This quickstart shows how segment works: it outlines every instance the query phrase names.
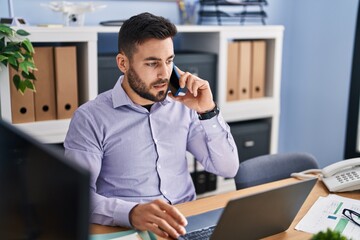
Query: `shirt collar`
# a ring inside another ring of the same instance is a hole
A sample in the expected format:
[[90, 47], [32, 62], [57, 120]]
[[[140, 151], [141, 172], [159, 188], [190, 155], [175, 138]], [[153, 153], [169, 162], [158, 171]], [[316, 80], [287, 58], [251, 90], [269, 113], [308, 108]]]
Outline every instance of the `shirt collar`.
[[[138, 106], [138, 104], [135, 104], [129, 97], [126, 93], [122, 86], [122, 84], [124, 76], [122, 75], [121, 75], [112, 90], [112, 94], [113, 108], [116, 108], [121, 106], [128, 105]], [[164, 106], [169, 103], [175, 101], [168, 96], [161, 102], [157, 103], [154, 104], [160, 104]]]

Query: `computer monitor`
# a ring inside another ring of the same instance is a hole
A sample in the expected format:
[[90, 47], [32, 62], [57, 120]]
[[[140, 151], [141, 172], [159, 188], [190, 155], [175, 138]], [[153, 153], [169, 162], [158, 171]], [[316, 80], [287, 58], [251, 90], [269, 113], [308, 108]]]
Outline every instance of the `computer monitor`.
[[74, 164], [53, 148], [37, 141], [19, 130], [10, 124], [0, 120], [0, 239], [89, 239], [89, 184], [90, 174], [85, 170]]

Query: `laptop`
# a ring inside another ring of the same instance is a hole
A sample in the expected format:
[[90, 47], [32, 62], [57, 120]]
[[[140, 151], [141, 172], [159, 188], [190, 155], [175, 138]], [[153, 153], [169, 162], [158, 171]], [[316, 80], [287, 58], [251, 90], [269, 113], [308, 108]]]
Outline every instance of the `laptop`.
[[[302, 181], [261, 192], [230, 200], [225, 207], [200, 214], [188, 217], [188, 225], [186, 226], [187, 234], [178, 239], [209, 239], [213, 240], [234, 239], [240, 239], [245, 240], [258, 239], [270, 236], [287, 230], [310, 192], [318, 179], [314, 178], [309, 180]], [[207, 237], [202, 236], [199, 238], [193, 237], [205, 231], [213, 233]]]

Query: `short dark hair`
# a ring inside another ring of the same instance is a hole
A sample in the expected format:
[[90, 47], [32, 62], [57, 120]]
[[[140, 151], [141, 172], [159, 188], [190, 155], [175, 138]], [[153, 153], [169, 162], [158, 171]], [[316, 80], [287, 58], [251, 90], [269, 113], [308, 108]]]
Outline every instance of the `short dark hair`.
[[171, 37], [171, 38], [175, 36], [177, 32], [176, 26], [168, 20], [160, 16], [156, 16], [150, 13], [146, 12], [133, 16], [124, 22], [120, 29], [118, 36], [118, 53], [124, 53], [127, 57], [132, 58], [132, 56], [136, 50], [136, 46], [143, 43], [149, 39], [157, 39], [162, 40]]

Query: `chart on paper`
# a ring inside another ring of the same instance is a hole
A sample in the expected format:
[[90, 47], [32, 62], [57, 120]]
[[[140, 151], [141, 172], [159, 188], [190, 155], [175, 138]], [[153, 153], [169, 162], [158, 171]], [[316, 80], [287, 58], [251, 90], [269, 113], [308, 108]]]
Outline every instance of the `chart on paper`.
[[355, 240], [360, 240], [360, 227], [353, 223], [345, 217], [342, 214], [343, 209], [346, 208], [359, 212], [360, 212], [360, 201], [352, 199], [339, 196], [334, 194], [331, 194], [326, 197], [320, 197], [313, 205], [304, 217], [300, 221], [295, 228], [297, 230], [315, 234], [321, 231], [325, 231], [329, 228], [335, 230], [339, 232], [348, 238]]

